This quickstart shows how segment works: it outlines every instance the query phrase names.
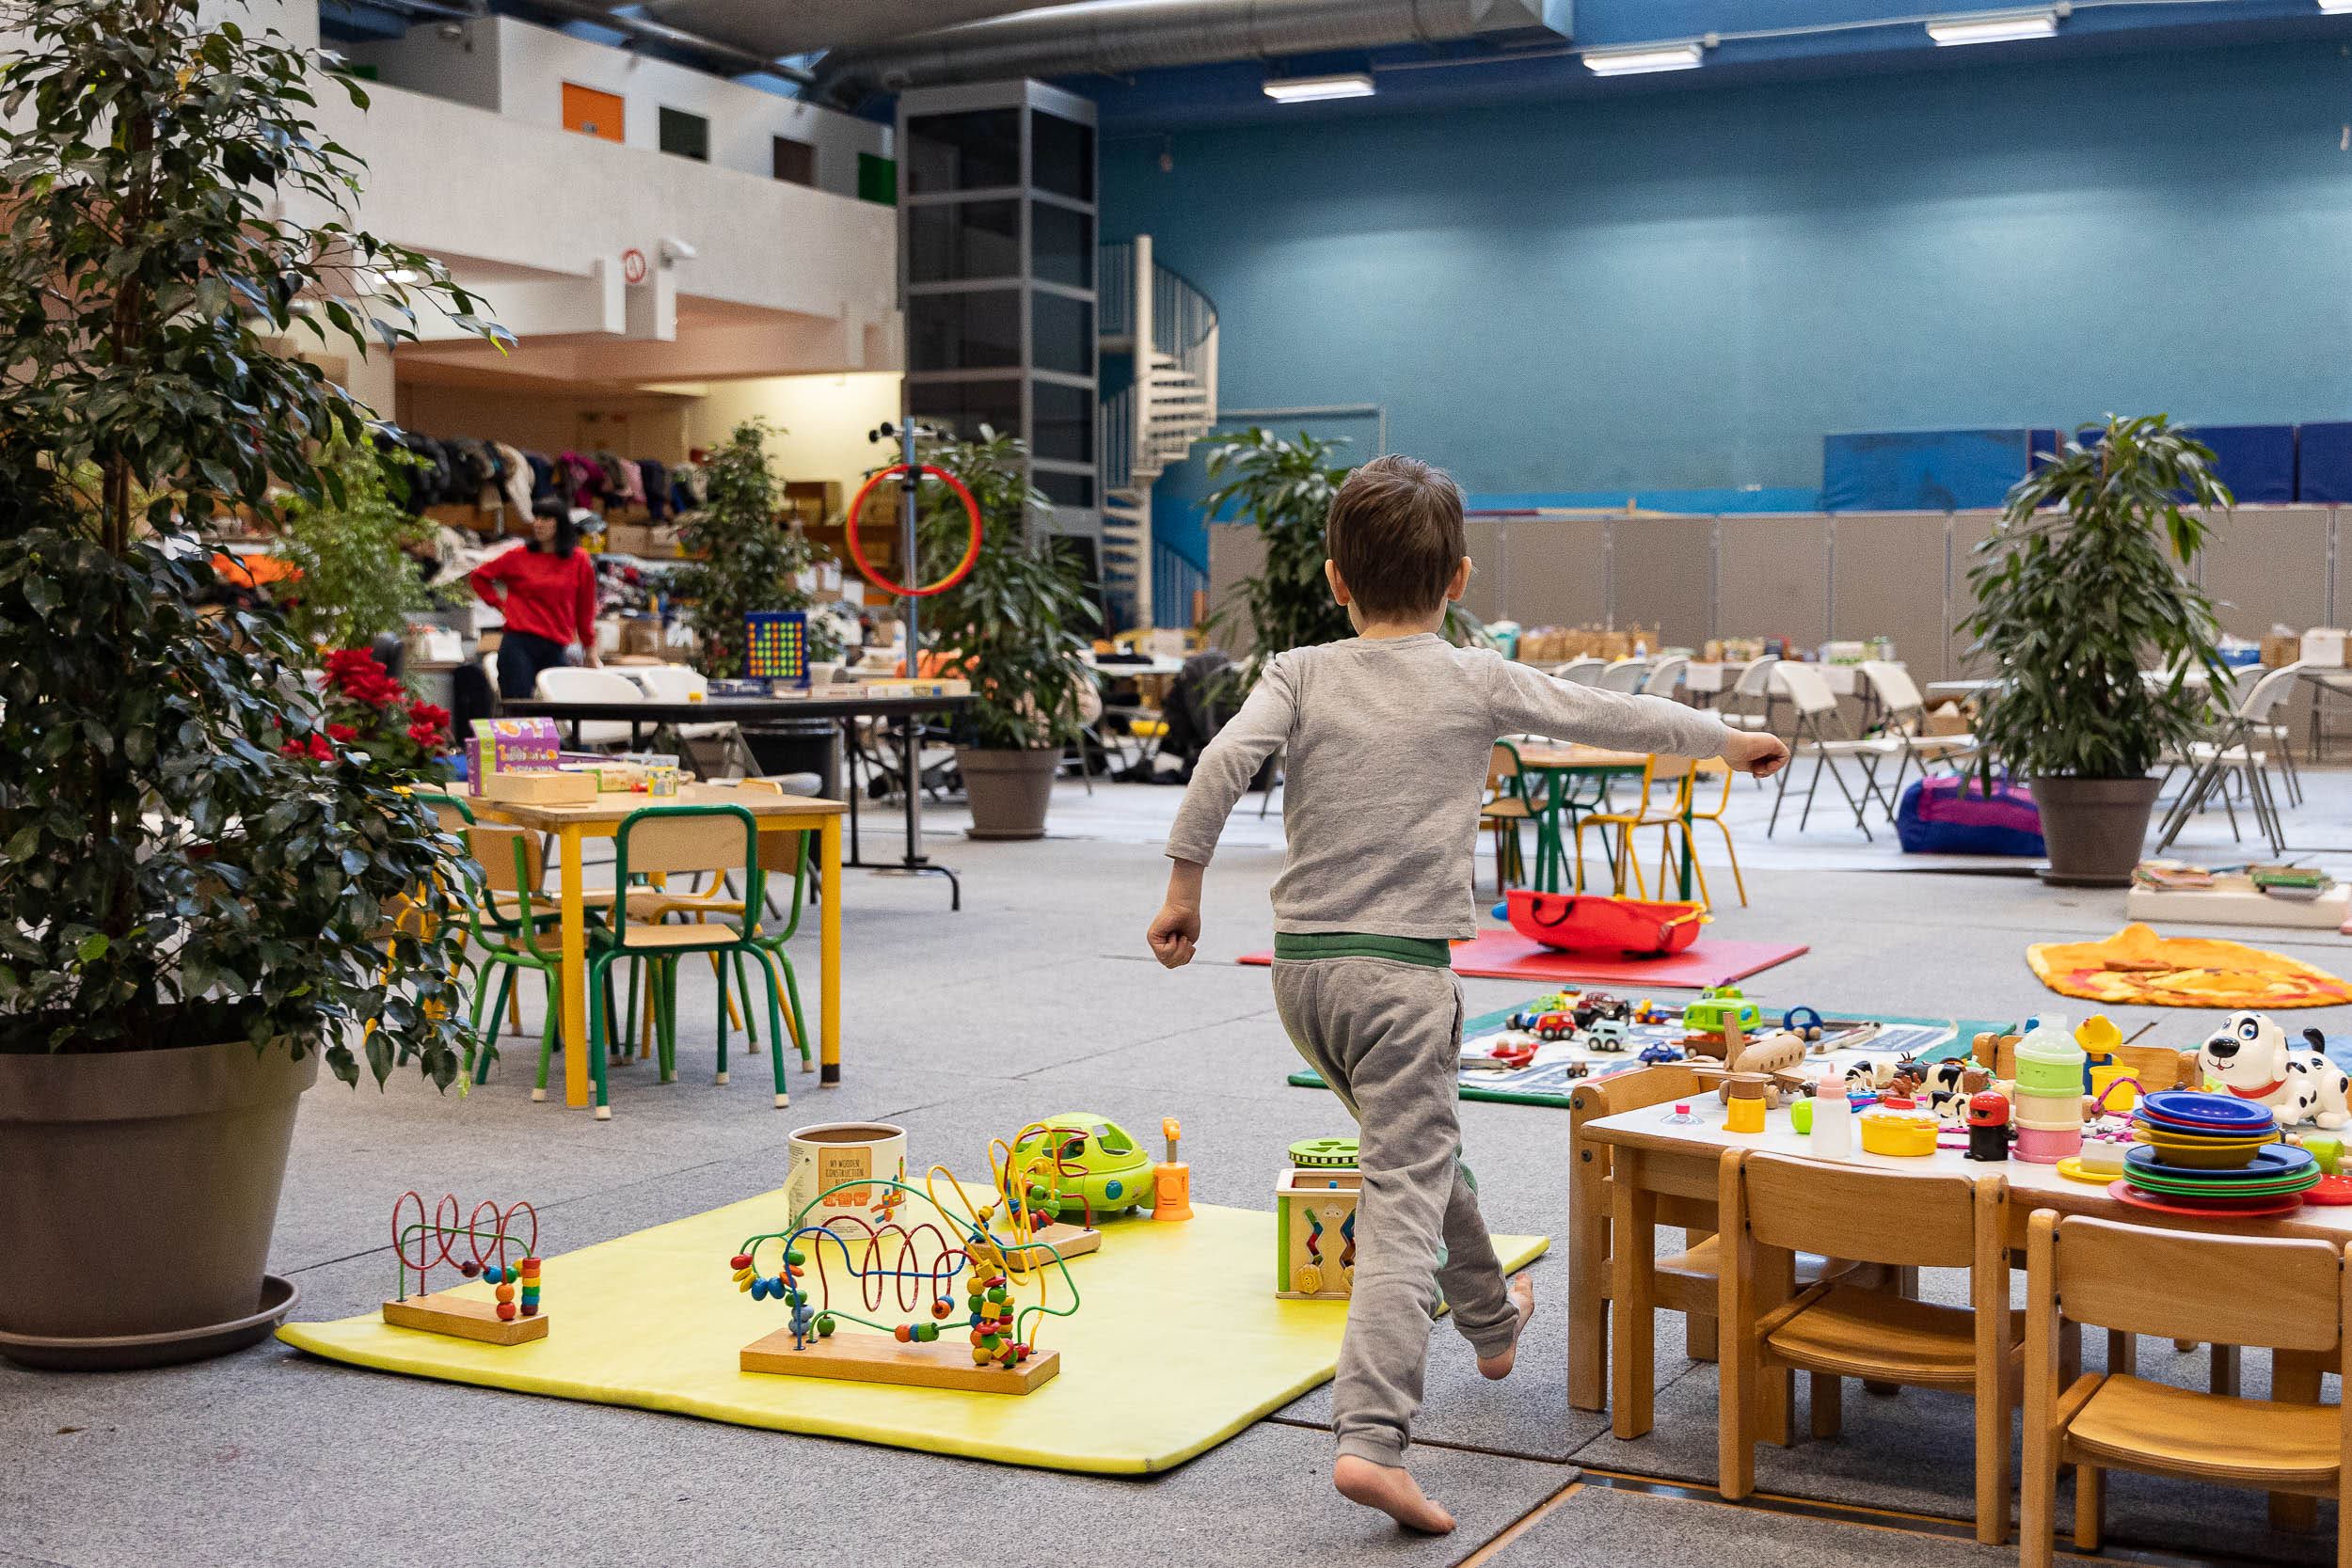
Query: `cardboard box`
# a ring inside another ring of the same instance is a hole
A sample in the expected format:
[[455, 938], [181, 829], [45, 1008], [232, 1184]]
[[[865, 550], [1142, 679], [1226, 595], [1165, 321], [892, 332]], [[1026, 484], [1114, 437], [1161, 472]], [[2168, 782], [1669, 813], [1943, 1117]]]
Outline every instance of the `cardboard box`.
[[470, 792], [480, 797], [490, 793], [486, 786], [490, 780], [501, 774], [551, 772], [557, 766], [561, 749], [559, 729], [555, 720], [546, 718], [475, 720], [466, 747]]
[[653, 530], [646, 525], [613, 523], [608, 525], [606, 531], [606, 548], [609, 552], [643, 556], [651, 554]]
[[484, 783], [485, 787], [479, 792], [487, 800], [520, 804], [557, 804], [594, 803], [598, 794], [598, 777], [593, 773], [549, 770], [492, 773]]
[[2295, 661], [2301, 656], [2303, 639], [2296, 635], [2273, 633], [2264, 637], [2261, 644], [2260, 662], [2265, 669], [2275, 669]]
[[1925, 714], [1924, 733], [1931, 736], [1957, 736], [1969, 733], [1970, 725], [1967, 718], [1956, 703], [1947, 702]]
[[2307, 664], [2329, 668], [2343, 668], [2345, 663], [2346, 632], [2344, 628], [2316, 627], [2305, 631], [2299, 641], [2299, 658]]
[[657, 656], [661, 652], [662, 629], [660, 623], [650, 618], [622, 620], [619, 651], [623, 657]]

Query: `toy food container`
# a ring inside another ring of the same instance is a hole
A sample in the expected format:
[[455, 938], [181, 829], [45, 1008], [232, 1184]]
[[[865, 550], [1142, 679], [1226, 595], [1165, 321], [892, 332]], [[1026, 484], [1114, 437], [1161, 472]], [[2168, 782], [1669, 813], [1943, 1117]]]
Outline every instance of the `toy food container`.
[[890, 1183], [906, 1180], [907, 1132], [891, 1124], [847, 1122], [806, 1127], [790, 1132], [787, 1201], [793, 1227], [818, 1226], [849, 1216], [877, 1227], [888, 1223], [905, 1201], [903, 1190]]
[[2081, 1127], [2082, 1119], [2082, 1098], [2079, 1092], [2049, 1094], [2026, 1089], [2021, 1086], [2014, 1101], [2014, 1118], [2017, 1125], [2057, 1131]]
[[2081, 1129], [2078, 1122], [2071, 1128], [2053, 1128], [2021, 1124], [2015, 1130], [2014, 1157], [2024, 1162], [2054, 1164], [2061, 1160], [2079, 1154], [2083, 1147]]
[[1931, 1155], [1936, 1148], [1939, 1127], [1938, 1119], [1931, 1113], [1922, 1111], [1898, 1111], [1882, 1107], [1863, 1114], [1858, 1119], [1862, 1148], [1867, 1152], [1891, 1156], [1915, 1157]]
[[2087, 1053], [2068, 1031], [2061, 1017], [2043, 1018], [2016, 1046], [2017, 1086], [2023, 1093], [2055, 1096], [2062, 1094], [2079, 1096], [2083, 1091]]

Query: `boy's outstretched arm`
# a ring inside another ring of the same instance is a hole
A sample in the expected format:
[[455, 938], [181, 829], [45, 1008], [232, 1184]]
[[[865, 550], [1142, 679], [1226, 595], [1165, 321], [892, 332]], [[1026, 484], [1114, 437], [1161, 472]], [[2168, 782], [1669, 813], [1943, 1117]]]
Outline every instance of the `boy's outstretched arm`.
[[1266, 758], [1289, 737], [1296, 712], [1295, 694], [1285, 655], [1266, 664], [1258, 682], [1237, 714], [1203, 750], [1171, 829], [1166, 850], [1172, 863], [1166, 901], [1148, 929], [1147, 939], [1154, 955], [1166, 967], [1176, 968], [1189, 961], [1199, 936], [1201, 879], [1226, 819]]
[[1530, 733], [1618, 750], [1695, 758], [1721, 756], [1739, 771], [1768, 777], [1788, 761], [1787, 746], [1771, 735], [1729, 729], [1717, 715], [1661, 697], [1612, 692], [1561, 681], [1522, 663], [1496, 660], [1496, 683], [1491, 694], [1498, 734]]

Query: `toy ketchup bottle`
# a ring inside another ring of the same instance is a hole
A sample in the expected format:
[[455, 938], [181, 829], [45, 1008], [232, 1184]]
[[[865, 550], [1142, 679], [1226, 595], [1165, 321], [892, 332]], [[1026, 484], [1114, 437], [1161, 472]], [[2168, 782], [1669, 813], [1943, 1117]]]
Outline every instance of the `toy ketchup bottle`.
[[1853, 1157], [1853, 1103], [1846, 1098], [1846, 1080], [1837, 1073], [1825, 1073], [1813, 1089], [1813, 1157], [1817, 1160], [1846, 1160]]

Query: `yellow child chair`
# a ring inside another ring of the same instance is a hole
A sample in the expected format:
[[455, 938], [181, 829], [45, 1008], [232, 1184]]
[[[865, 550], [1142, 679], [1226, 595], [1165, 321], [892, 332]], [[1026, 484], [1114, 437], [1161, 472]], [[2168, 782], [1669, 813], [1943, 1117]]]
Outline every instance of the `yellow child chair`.
[[[1588, 827], [1600, 829], [1606, 845], [1608, 832], [1613, 828], [1619, 836], [1612, 862], [1613, 892], [1621, 893], [1629, 867], [1639, 896], [1648, 896], [1641, 867], [1632, 851], [1633, 835], [1637, 830], [1652, 827], [1670, 828], [1679, 825], [1685, 798], [1683, 784], [1691, 766], [1687, 760], [1651, 755], [1645, 760], [1640, 798], [1631, 810], [1623, 812], [1595, 812], [1579, 818], [1574, 825], [1575, 887], [1581, 893], [1586, 888], [1581, 837]], [[1656, 785], [1672, 784], [1662, 807], [1656, 799]]]
[[[660, 1082], [675, 1077], [676, 960], [691, 953], [715, 956], [720, 996], [717, 1022], [717, 1082], [726, 1081], [728, 961], [750, 954], [766, 982], [776, 1107], [789, 1104], [782, 1048], [784, 1026], [778, 984], [760, 942], [759, 919], [764, 908], [764, 877], [756, 819], [741, 806], [716, 804], [640, 809], [621, 820], [615, 836], [615, 886], [607, 927], [590, 931], [589, 981], [593, 994], [619, 960], [647, 968], [656, 1011]], [[630, 877], [706, 870], [722, 861], [743, 877], [742, 914], [739, 927], [714, 922], [674, 924], [630, 917]], [[604, 1011], [592, 1009], [591, 1066], [595, 1071], [597, 1119], [610, 1119]]]
[[[1702, 862], [1696, 852], [1691, 825], [1697, 821], [1710, 821], [1722, 832], [1741, 906], [1748, 903], [1732, 837], [1725, 818], [1734, 775], [1730, 766], [1719, 757], [1694, 761], [1683, 777], [1674, 818], [1652, 824], [1661, 830], [1660, 882], [1663, 890], [1671, 876], [1673, 841], [1677, 831], [1693, 871], [1702, 907], [1712, 909]], [[1695, 805], [1702, 779], [1720, 777], [1722, 786], [1710, 810], [1701, 811]]]

